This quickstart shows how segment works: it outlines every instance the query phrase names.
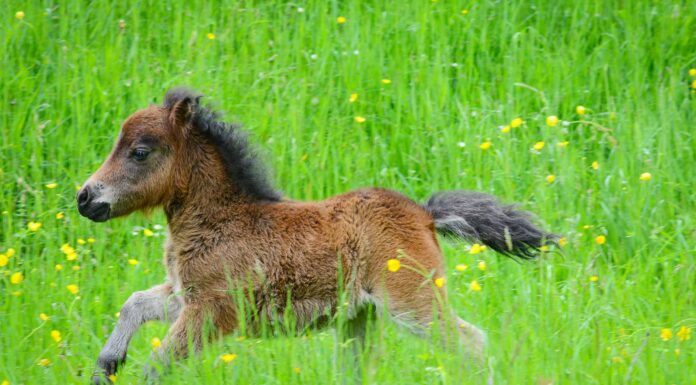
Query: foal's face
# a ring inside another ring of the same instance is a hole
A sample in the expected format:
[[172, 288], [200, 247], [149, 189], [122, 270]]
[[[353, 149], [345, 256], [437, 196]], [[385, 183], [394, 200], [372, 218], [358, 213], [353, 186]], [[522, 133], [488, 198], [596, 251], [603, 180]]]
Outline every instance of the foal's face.
[[137, 112], [128, 118], [123, 125], [121, 132], [111, 153], [104, 163], [85, 183], [77, 195], [78, 209], [80, 214], [94, 221], [100, 222], [138, 210], [151, 208], [161, 204], [172, 187], [173, 154], [175, 146], [173, 133], [168, 120], [168, 111], [161, 107], [153, 106]]

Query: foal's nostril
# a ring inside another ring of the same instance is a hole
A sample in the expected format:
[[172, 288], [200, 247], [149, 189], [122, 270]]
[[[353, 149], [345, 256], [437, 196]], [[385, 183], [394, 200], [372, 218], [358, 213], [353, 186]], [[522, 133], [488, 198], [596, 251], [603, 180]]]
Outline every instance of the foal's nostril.
[[90, 200], [90, 190], [88, 186], [85, 186], [78, 194], [77, 198], [78, 204], [79, 207], [83, 207], [88, 204], [89, 204]]

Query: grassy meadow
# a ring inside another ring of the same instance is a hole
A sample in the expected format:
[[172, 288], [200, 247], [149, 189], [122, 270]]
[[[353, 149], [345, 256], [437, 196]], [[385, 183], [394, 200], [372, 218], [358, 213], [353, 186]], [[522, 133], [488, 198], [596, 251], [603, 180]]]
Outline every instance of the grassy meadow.
[[[363, 382], [373, 384], [695, 384], [696, 376], [696, 5], [693, 1], [353, 1], [261, 2], [63, 1], [8, 1], [0, 13], [0, 316], [0, 383], [5, 384], [87, 384], [98, 354], [117, 320], [117, 312], [131, 293], [162, 282], [165, 274], [161, 261], [166, 222], [161, 212], [95, 224], [78, 215], [75, 202], [76, 187], [98, 168], [110, 150], [125, 117], [150, 103], [160, 103], [167, 88], [184, 84], [199, 91], [230, 120], [244, 123], [272, 167], [276, 185], [290, 198], [313, 201], [363, 186], [380, 186], [398, 190], [420, 201], [439, 190], [470, 189], [491, 193], [535, 213], [540, 224], [562, 235], [564, 247], [548, 249], [537, 261], [522, 263], [442, 239], [449, 269], [446, 286], [458, 315], [486, 330], [490, 342], [484, 367], [475, 367], [428, 340], [419, 339], [386, 322], [379, 322], [371, 340], [381, 351], [362, 367]], [[162, 381], [168, 384], [311, 384], [352, 383], [357, 375], [343, 369], [346, 349], [330, 328], [302, 336], [249, 339], [239, 333], [206, 347], [200, 356], [177, 363]], [[167, 326], [155, 322], [144, 325], [132, 340], [127, 364], [117, 377], [117, 384], [138, 384], [154, 338], [164, 338]]]

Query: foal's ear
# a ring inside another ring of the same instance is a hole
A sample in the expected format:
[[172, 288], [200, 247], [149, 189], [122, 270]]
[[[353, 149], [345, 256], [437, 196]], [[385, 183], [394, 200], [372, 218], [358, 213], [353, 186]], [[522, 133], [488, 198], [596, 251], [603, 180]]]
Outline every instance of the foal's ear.
[[184, 131], [187, 129], [192, 119], [195, 109], [198, 105], [201, 96], [185, 89], [175, 89], [168, 92], [165, 98], [165, 106], [168, 111], [168, 118], [169, 122], [172, 126]]

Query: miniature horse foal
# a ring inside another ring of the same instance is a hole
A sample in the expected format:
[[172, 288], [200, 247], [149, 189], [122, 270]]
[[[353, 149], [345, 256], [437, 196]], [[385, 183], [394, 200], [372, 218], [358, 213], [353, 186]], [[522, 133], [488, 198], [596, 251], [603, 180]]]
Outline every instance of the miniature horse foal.
[[[247, 291], [255, 301], [253, 320], [271, 319], [289, 306], [300, 327], [310, 326], [336, 314], [339, 272], [344, 273], [343, 283], [348, 293], [348, 316], [359, 331], [365, 326], [364, 309], [370, 305], [383, 306], [395, 321], [420, 334], [430, 329], [435, 321], [454, 320], [441, 325], [475, 356], [482, 355], [485, 337], [479, 329], [453, 315], [446, 304], [443, 257], [436, 236], [436, 230], [488, 245], [500, 253], [530, 258], [553, 236], [533, 226], [525, 213], [498, 204], [494, 198], [484, 194], [460, 191], [435, 194], [423, 206], [396, 192], [371, 187], [316, 202], [301, 202], [282, 199], [270, 182], [239, 127], [219, 122], [216, 114], [199, 104], [199, 96], [185, 89], [168, 91], [163, 105], [140, 110], [127, 119], [108, 159], [86, 182], [76, 196], [80, 214], [98, 223], [136, 211], [164, 207], [170, 231], [165, 249], [166, 283], [132, 294], [122, 308], [117, 325], [100, 354], [94, 382], [106, 381], [125, 360], [129, 341], [140, 325], [149, 320], [169, 320], [174, 321], [160, 348], [153, 355], [152, 360], [165, 367], [169, 359], [184, 357], [190, 350], [197, 351], [207, 339], [234, 332], [244, 315], [230, 294], [231, 286]], [[399, 259], [403, 267], [397, 272], [387, 271], [388, 260]], [[204, 334], [204, 323], [211, 322], [215, 333]], [[155, 369], [148, 369], [146, 375], [156, 375]]]

